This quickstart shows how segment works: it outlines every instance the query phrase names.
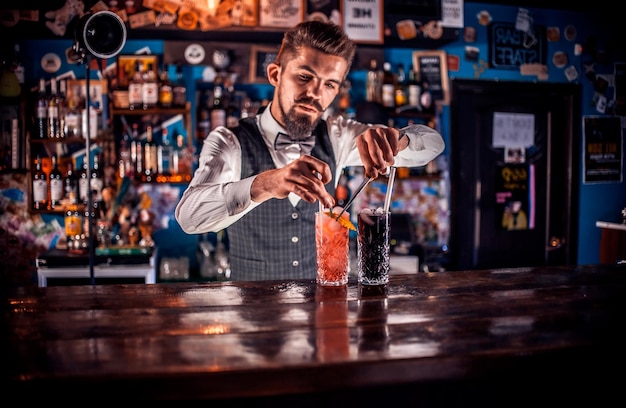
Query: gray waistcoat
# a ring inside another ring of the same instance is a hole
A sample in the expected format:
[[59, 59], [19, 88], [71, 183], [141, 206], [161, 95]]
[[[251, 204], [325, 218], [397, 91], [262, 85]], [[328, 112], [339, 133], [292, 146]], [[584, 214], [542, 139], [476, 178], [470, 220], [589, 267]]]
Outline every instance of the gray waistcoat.
[[[314, 214], [319, 208], [318, 202], [310, 203], [301, 200], [295, 208], [288, 199], [269, 199], [227, 228], [230, 248], [231, 276], [232, 280], [301, 279], [315, 279], [315, 219]], [[240, 120], [238, 128], [232, 129], [240, 141], [242, 153], [242, 179], [276, 167], [273, 162], [253, 117]], [[334, 176], [336, 165], [325, 122], [321, 120], [316, 129], [316, 144], [312, 151], [311, 155], [329, 164], [334, 179], [326, 185], [327, 190], [334, 196], [335, 184]]]

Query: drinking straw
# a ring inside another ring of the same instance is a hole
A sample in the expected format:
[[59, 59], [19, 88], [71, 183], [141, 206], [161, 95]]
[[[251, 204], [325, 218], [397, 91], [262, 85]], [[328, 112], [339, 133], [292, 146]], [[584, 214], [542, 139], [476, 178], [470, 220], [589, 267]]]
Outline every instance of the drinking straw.
[[394, 181], [395, 179], [396, 167], [392, 166], [391, 165], [388, 181], [387, 189], [385, 197], [384, 205], [383, 210], [386, 214], [389, 210], [392, 192]]

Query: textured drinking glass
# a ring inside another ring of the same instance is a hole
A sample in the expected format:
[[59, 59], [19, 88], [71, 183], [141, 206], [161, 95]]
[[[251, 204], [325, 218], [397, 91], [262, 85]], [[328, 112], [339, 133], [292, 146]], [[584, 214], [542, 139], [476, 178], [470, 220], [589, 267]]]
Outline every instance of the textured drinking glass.
[[358, 220], [357, 245], [358, 273], [358, 283], [365, 285], [380, 285], [387, 284], [389, 280], [390, 262], [389, 256], [390, 252], [390, 212], [386, 212], [379, 210], [364, 209], [359, 213]]
[[349, 229], [343, 226], [334, 218], [328, 215], [326, 210], [315, 213], [316, 239], [317, 283], [323, 286], [337, 286], [346, 285], [348, 281], [349, 267]]

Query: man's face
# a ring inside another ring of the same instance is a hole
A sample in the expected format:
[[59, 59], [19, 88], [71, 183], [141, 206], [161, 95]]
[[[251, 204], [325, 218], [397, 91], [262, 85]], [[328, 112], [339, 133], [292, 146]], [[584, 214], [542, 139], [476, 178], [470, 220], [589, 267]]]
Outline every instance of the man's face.
[[347, 69], [347, 63], [343, 58], [329, 55], [308, 47], [303, 47], [297, 57], [288, 61], [286, 65], [277, 67], [274, 102], [272, 106], [272, 114], [285, 128], [292, 138], [303, 138], [308, 136], [321, 118], [324, 112], [337, 96]]

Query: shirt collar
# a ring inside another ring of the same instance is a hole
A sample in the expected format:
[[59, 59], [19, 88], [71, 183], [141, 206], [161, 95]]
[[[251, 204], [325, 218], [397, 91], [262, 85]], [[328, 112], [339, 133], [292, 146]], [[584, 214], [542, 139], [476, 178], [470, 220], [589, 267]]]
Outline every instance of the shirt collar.
[[269, 148], [273, 149], [274, 143], [278, 133], [280, 132], [287, 133], [285, 129], [280, 126], [276, 120], [275, 120], [270, 111], [271, 105], [271, 101], [259, 116], [258, 121], [260, 129], [266, 144]]

